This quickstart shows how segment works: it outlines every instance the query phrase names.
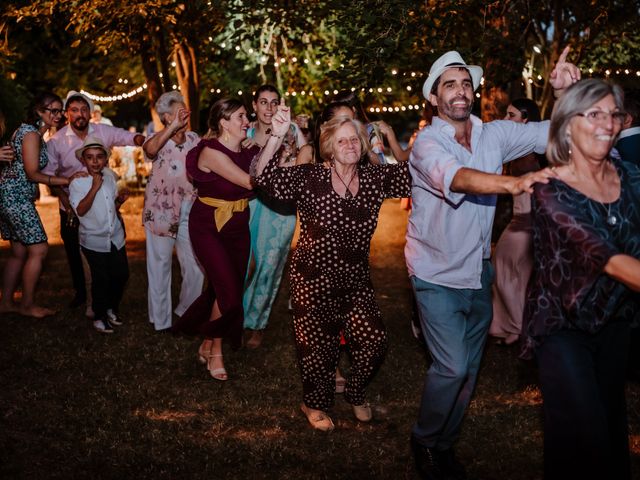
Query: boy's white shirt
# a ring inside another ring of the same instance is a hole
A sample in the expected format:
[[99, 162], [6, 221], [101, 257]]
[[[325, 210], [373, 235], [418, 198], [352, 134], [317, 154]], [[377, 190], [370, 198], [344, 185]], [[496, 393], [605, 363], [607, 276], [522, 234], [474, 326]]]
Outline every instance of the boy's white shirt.
[[[117, 214], [115, 203], [117, 192], [116, 181], [114, 176], [108, 169], [103, 169], [103, 182], [94, 199], [92, 206], [84, 216], [79, 216], [79, 242], [82, 247], [98, 252], [110, 252], [112, 243], [120, 250], [125, 244], [125, 234], [123, 226]], [[92, 176], [77, 178], [70, 183], [69, 190], [69, 200], [75, 212], [79, 203], [84, 199], [90, 190], [93, 182]]]

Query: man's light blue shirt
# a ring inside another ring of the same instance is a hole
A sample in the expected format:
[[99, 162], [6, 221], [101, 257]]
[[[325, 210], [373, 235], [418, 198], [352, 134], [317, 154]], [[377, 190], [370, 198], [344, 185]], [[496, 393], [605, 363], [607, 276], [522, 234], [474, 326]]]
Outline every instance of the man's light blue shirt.
[[460, 168], [466, 167], [492, 174], [501, 174], [503, 164], [531, 153], [544, 153], [547, 142], [549, 122], [533, 122], [525, 124], [502, 120], [484, 123], [479, 118], [472, 115], [471, 152], [455, 141], [455, 127], [435, 116], [431, 125], [423, 129], [415, 140], [409, 160], [409, 166], [412, 177], [412, 209], [409, 220], [405, 253], [409, 274], [431, 283], [454, 288], [481, 289], [482, 260], [490, 258], [491, 248], [491, 232], [495, 211], [496, 195], [477, 195], [451, 192], [450, 187], [454, 177]]

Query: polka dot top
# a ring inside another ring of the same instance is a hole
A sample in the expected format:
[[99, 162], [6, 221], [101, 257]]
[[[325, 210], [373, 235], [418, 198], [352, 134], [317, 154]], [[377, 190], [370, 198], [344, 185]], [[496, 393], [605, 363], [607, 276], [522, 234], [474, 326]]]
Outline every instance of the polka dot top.
[[385, 198], [410, 196], [410, 177], [407, 162], [387, 165], [364, 165], [358, 167], [359, 189], [355, 196], [347, 199], [340, 196], [333, 189], [331, 178], [331, 169], [319, 164], [310, 164], [291, 167], [278, 167], [278, 157], [274, 156], [264, 170], [255, 180], [257, 185], [273, 197], [294, 202], [299, 212], [301, 225], [300, 239], [293, 257], [292, 274], [301, 275], [308, 279], [318, 279], [324, 275], [334, 287], [349, 287], [353, 280], [369, 274], [369, 263], [370, 241], [376, 227], [380, 207]]

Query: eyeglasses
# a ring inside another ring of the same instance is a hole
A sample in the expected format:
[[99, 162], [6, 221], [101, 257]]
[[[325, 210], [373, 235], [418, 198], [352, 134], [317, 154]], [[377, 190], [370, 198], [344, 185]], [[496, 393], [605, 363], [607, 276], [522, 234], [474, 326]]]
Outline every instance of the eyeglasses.
[[626, 113], [621, 111], [615, 112], [608, 112], [601, 110], [591, 110], [583, 113], [579, 113], [576, 115], [586, 118], [588, 122], [594, 125], [603, 125], [607, 123], [610, 116], [614, 124], [618, 125], [622, 125], [625, 121]]
[[43, 110], [48, 111], [54, 116], [56, 116], [60, 114], [62, 114], [63, 110], [62, 109], [52, 108], [54, 109], [45, 107]]

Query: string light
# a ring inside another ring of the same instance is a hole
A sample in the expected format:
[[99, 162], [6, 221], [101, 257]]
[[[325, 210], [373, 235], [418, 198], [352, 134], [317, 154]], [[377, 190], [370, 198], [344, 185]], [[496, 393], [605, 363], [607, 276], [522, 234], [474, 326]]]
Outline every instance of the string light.
[[404, 112], [408, 110], [412, 111], [416, 111], [420, 110], [423, 106], [416, 104], [410, 104], [406, 105], [386, 106], [376, 107], [372, 106], [367, 110], [371, 113], [389, 113]]
[[136, 88], [122, 94], [103, 96], [94, 94], [89, 92], [85, 90], [80, 90], [80, 94], [81, 93], [86, 96], [93, 101], [104, 102], [113, 102], [131, 98], [132, 97], [141, 93], [148, 88], [146, 83]]

